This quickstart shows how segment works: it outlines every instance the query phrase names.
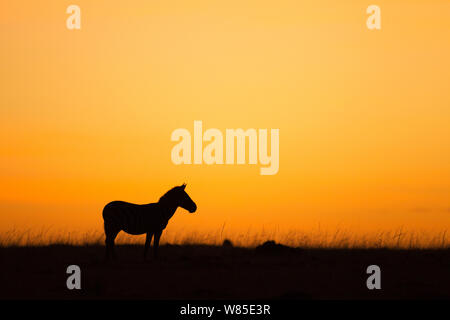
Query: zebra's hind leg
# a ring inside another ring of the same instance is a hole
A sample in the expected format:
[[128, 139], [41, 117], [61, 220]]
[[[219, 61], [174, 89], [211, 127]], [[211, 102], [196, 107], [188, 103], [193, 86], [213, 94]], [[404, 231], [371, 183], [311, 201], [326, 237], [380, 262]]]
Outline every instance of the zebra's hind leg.
[[105, 241], [106, 247], [106, 251], [105, 260], [107, 260], [108, 261], [111, 257], [111, 255], [113, 259], [116, 259], [116, 256], [114, 248], [114, 242], [117, 235], [120, 231], [120, 230], [113, 229], [111, 228], [105, 223], [105, 234], [106, 238]]
[[148, 232], [146, 236], [145, 246], [144, 251], [144, 261], [146, 261], [147, 257], [148, 250], [153, 236], [153, 232]]
[[107, 237], [105, 242], [106, 244], [106, 260], [110, 260], [111, 256], [115, 261], [117, 257], [116, 255], [114, 246], [115, 236], [113, 237]]

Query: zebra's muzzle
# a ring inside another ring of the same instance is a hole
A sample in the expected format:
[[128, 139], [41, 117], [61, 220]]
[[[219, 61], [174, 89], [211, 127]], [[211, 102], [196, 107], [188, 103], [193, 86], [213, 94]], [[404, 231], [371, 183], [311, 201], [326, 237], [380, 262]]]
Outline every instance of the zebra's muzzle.
[[190, 213], [194, 213], [197, 209], [197, 207], [195, 203], [194, 206], [188, 210]]

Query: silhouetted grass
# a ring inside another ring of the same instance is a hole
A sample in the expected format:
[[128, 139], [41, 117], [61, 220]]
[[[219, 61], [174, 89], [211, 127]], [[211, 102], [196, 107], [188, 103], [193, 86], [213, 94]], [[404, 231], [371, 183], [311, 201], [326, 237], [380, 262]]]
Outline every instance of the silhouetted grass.
[[[274, 240], [278, 243], [293, 247], [309, 248], [346, 249], [394, 248], [401, 249], [445, 249], [450, 248], [450, 239], [448, 239], [446, 230], [436, 232], [414, 231], [408, 231], [401, 228], [397, 230], [375, 232], [368, 234], [358, 235], [343, 229], [338, 229], [331, 231], [317, 229], [308, 231], [296, 230], [283, 231], [275, 230], [257, 230], [249, 229], [245, 232], [229, 231], [223, 227], [212, 231], [179, 231], [168, 228], [164, 233], [161, 239], [161, 244], [194, 245], [202, 244], [207, 245], [221, 245], [226, 238], [238, 247], [255, 247], [268, 240]], [[0, 234], [0, 247], [25, 246], [68, 245], [85, 246], [83, 245], [103, 245], [104, 235], [102, 230], [93, 230], [86, 232], [61, 231], [55, 232], [48, 228], [22, 230], [14, 229]], [[139, 236], [131, 236], [121, 232], [116, 240], [117, 244], [140, 244], [144, 242], [145, 235]]]

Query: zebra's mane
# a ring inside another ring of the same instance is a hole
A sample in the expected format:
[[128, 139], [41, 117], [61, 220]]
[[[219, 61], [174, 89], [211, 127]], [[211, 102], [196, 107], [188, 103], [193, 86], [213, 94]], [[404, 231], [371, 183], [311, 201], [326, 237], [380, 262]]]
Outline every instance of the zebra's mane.
[[174, 194], [175, 196], [176, 191], [178, 191], [180, 187], [179, 186], [175, 186], [177, 187], [174, 187], [168, 191], [162, 196], [161, 196], [159, 200], [160, 204], [162, 202], [170, 201], [174, 199]]

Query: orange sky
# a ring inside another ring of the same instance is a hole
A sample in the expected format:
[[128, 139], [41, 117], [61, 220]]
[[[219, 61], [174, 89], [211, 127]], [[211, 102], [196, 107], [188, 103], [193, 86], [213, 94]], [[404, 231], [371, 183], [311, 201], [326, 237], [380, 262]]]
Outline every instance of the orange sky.
[[[115, 199], [139, 203], [153, 202], [174, 185], [187, 182], [187, 191], [198, 204], [197, 214], [189, 215], [180, 210], [168, 226], [177, 229], [219, 228], [225, 221], [230, 228], [272, 226], [307, 229], [318, 226], [344, 226], [360, 231], [392, 229], [397, 227], [446, 229], [450, 227], [450, 1], [376, 1], [381, 8], [382, 30], [370, 31], [366, 26], [368, 1], [213, 1], [75, 0], [33, 1], [3, 0], [0, 4], [0, 85], [0, 232], [12, 228], [63, 227], [81, 230], [101, 227], [101, 210], [106, 203]], [[274, 176], [260, 176], [259, 165], [174, 165], [171, 160], [171, 132], [179, 127], [193, 131], [193, 120], [202, 120], [204, 129], [213, 128], [276, 128], [280, 129], [280, 171]], [[68, 30], [66, 9], [71, 3], [81, 7], [81, 30]]]

